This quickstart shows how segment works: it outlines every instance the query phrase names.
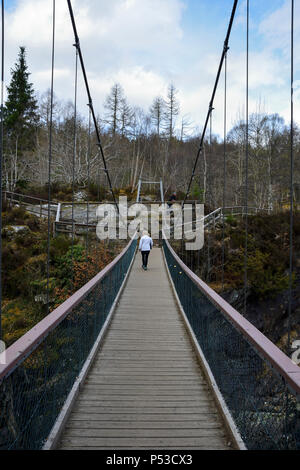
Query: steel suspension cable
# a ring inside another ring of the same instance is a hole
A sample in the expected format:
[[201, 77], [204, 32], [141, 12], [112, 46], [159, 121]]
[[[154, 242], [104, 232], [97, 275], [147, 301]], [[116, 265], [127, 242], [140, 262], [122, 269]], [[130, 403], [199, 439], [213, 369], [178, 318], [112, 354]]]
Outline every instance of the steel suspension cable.
[[[210, 254], [211, 256], [210, 247], [211, 238], [210, 235], [210, 230], [208, 226], [208, 231], [207, 244], [208, 248], [207, 251], [207, 282], [211, 281], [210, 280], [211, 261]], [[209, 118], [210, 124], [209, 139], [210, 151], [210, 157], [212, 157], [212, 136], [213, 116], [213, 108]], [[208, 190], [209, 174], [209, 165], [207, 165], [207, 188]], [[211, 197], [210, 200], [211, 202]]]
[[51, 69], [51, 75], [50, 98], [50, 105], [49, 128], [49, 142], [48, 165], [48, 222], [47, 245], [47, 314], [49, 314], [50, 308], [50, 254], [51, 232], [51, 186], [52, 156], [53, 127], [53, 111], [54, 89], [54, 71], [55, 49], [55, 36], [56, 4], [56, 0], [53, 0], [53, 14], [52, 37], [52, 46]]
[[288, 328], [287, 349], [287, 353], [290, 354], [291, 338], [291, 324], [292, 304], [293, 270], [293, 237], [294, 217], [293, 213], [294, 209], [294, 202], [293, 198], [294, 188], [294, 0], [291, 0], [291, 93], [290, 97], [291, 105], [291, 114], [290, 137], [290, 239], [289, 262], [289, 293], [288, 316]]
[[111, 194], [112, 194], [113, 200], [116, 206], [119, 215], [119, 208], [116, 200], [111, 181], [104, 154], [103, 148], [101, 142], [100, 133], [95, 113], [94, 108], [87, 77], [81, 48], [75, 20], [71, 2], [71, 0], [67, 0], [68, 2], [69, 11], [75, 38], [75, 46], [78, 50], [80, 62], [85, 84], [88, 97], [88, 104], [91, 110], [94, 125], [97, 139], [97, 143], [102, 159], [104, 167], [104, 171], [106, 174]]
[[[76, 47], [75, 58], [75, 72], [74, 95], [74, 127], [73, 140], [74, 138], [73, 147], [72, 170], [72, 273], [74, 268], [74, 251], [75, 229], [75, 221], [74, 219], [75, 215], [74, 211], [75, 195], [75, 170], [76, 164], [77, 142], [77, 106], [78, 84], [78, 50]], [[74, 282], [74, 275], [73, 280]]]
[[[49, 142], [48, 165], [48, 217], [47, 240], [47, 310], [47, 316], [50, 312], [50, 257], [51, 235], [51, 190], [52, 152], [53, 124], [53, 108], [54, 86], [54, 69], [55, 47], [55, 40], [56, 6], [56, 0], [53, 0], [52, 7], [52, 42], [51, 65], [51, 74], [50, 97], [50, 105], [49, 128]], [[47, 377], [47, 369], [48, 347], [47, 343], [44, 340], [43, 344], [44, 366], [44, 386], [46, 385]]]
[[88, 189], [87, 208], [87, 226], [86, 247], [86, 263], [87, 267], [86, 271], [88, 276], [89, 251], [89, 200], [90, 180], [90, 168], [91, 148], [91, 111], [89, 107], [89, 111], [88, 132], [88, 153], [87, 174], [88, 180], [87, 185]]
[[245, 170], [245, 199], [244, 203], [245, 211], [245, 241], [244, 268], [244, 315], [246, 315], [247, 309], [247, 297], [248, 275], [248, 179], [249, 157], [249, 0], [247, 0], [247, 17], [246, 40], [246, 127], [245, 131], [246, 133], [245, 137], [246, 141]]
[[[212, 108], [210, 115], [209, 121], [210, 121], [209, 140], [210, 150], [209, 154], [212, 159], [213, 151], [212, 143], [213, 125], [213, 114], [214, 108]], [[207, 177], [208, 186], [209, 184], [211, 179], [210, 168], [209, 164], [207, 164], [207, 173], [208, 179]], [[209, 196], [209, 200], [210, 210], [212, 209], [212, 194], [211, 189], [210, 187], [208, 192]]]
[[4, 65], [4, 0], [2, 0], [1, 15], [2, 13], [2, 38], [1, 47], [2, 51], [1, 62], [1, 113], [0, 136], [0, 342], [2, 338], [2, 234], [2, 189], [3, 191], [2, 182], [2, 174], [3, 154], [3, 150], [4, 122], [3, 124], [4, 118]]
[[[289, 356], [291, 352], [291, 324], [292, 302], [293, 294], [292, 296], [293, 280], [293, 231], [294, 221], [293, 212], [294, 206], [293, 193], [294, 171], [294, 0], [291, 0], [291, 68], [290, 73], [291, 77], [290, 82], [290, 110], [291, 114], [290, 133], [290, 220], [289, 255], [289, 289], [288, 312], [287, 340], [286, 347], [286, 354]], [[289, 392], [286, 386], [285, 397], [285, 430], [287, 445], [288, 449], [288, 444], [289, 398]]]
[[225, 58], [225, 68], [224, 73], [225, 77], [224, 82], [224, 142], [223, 165], [223, 208], [222, 231], [222, 292], [224, 292], [224, 286], [225, 264], [225, 218], [226, 196], [227, 185], [226, 174], [226, 163], [227, 141], [227, 52]]
[[234, 0], [234, 4], [233, 6], [229, 24], [226, 36], [224, 43], [222, 55], [220, 61], [218, 70], [208, 110], [200, 142], [200, 144], [194, 164], [192, 173], [187, 190], [182, 206], [184, 205], [190, 193], [192, 183], [195, 176], [195, 173], [200, 155], [202, 154], [205, 136], [209, 121], [210, 116], [213, 109], [213, 105], [219, 81], [224, 62], [225, 56], [228, 50], [228, 45], [232, 28], [233, 23], [237, 7], [238, 0]]

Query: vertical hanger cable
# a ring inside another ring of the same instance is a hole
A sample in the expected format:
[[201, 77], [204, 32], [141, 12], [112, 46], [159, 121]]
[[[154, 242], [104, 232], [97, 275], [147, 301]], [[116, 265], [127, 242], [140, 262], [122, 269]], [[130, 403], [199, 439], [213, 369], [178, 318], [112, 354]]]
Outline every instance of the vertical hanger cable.
[[244, 203], [245, 211], [245, 241], [244, 268], [244, 315], [246, 315], [247, 309], [247, 297], [248, 275], [248, 178], [249, 156], [249, 0], [247, 0], [247, 26], [246, 37], [247, 35], [246, 44], [246, 129], [246, 133], [245, 137], [246, 141], [245, 170], [245, 199]]
[[2, 338], [2, 235], [1, 237], [2, 231], [2, 189], [3, 191], [2, 182], [2, 175], [3, 153], [3, 134], [4, 136], [3, 127], [3, 123], [4, 115], [3, 117], [4, 109], [4, 0], [2, 0], [2, 7], [1, 11], [2, 19], [1, 17], [2, 23], [2, 42], [1, 47], [2, 51], [1, 62], [1, 112], [0, 135], [0, 342]]
[[292, 298], [293, 276], [293, 237], [294, 215], [293, 216], [294, 204], [293, 196], [294, 190], [294, 0], [291, 0], [291, 99], [290, 97], [291, 105], [291, 114], [290, 137], [290, 239], [289, 262], [289, 293], [288, 316], [288, 326], [287, 349], [288, 355], [290, 351], [291, 331]]
[[48, 168], [48, 219], [47, 254], [47, 314], [51, 313], [50, 312], [50, 255], [51, 235], [51, 193], [52, 173], [52, 153], [53, 131], [53, 109], [54, 87], [54, 71], [55, 49], [55, 31], [56, 9], [56, 5], [55, 0], [53, 0], [53, 16], [52, 39], [52, 46], [51, 69], [51, 75], [50, 98], [50, 105], [49, 128], [49, 145]]

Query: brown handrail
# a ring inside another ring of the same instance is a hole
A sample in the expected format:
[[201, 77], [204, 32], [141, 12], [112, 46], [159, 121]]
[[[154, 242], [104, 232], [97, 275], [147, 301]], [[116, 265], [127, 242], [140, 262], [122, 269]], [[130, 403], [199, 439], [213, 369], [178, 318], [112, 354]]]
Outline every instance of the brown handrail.
[[[47, 205], [49, 201], [44, 199], [28, 195], [17, 193], [10, 191], [3, 191], [4, 194], [15, 195], [15, 196], [19, 196], [23, 198], [26, 198], [41, 202], [47, 203]], [[51, 201], [50, 200], [50, 204], [57, 205], [57, 202]]]
[[15, 368], [19, 364], [42, 342], [44, 338], [60, 324], [66, 317], [94, 288], [114, 267], [126, 253], [135, 239], [136, 233], [128, 244], [117, 257], [98, 274], [51, 313], [25, 334], [5, 351], [5, 358], [6, 364], [0, 364], [0, 381], [10, 374]]
[[73, 225], [72, 221], [68, 222], [64, 221], [59, 221], [54, 223], [56, 223], [56, 225], [60, 225], [69, 226], [74, 225], [74, 227], [78, 226], [79, 227], [89, 227], [96, 228], [97, 226], [97, 224], [87, 224], [74, 222], [74, 224]]
[[[160, 204], [166, 204], [169, 202], [167, 201], [156, 200], [150, 201], [144, 200], [138, 202], [134, 200], [128, 200], [128, 205], [134, 205], [139, 204], [143, 205]], [[102, 201], [89, 201], [89, 204], [98, 204], [109, 203], [113, 203], [113, 201], [104, 200]], [[83, 201], [78, 201], [74, 202], [74, 205], [81, 205], [79, 204], [86, 205], [87, 201], [81, 202]], [[72, 201], [61, 201], [62, 206], [63, 205], [72, 205]], [[197, 200], [187, 200], [186, 203], [199, 203], [199, 201]], [[173, 202], [179, 204], [183, 202], [184, 201], [178, 200], [177, 200]]]
[[286, 381], [290, 388], [295, 394], [300, 395], [300, 368], [272, 342], [227, 302], [197, 276], [185, 265], [172, 248], [166, 238], [164, 240], [173, 257], [185, 273], [192, 281], [218, 309], [220, 309], [227, 319], [254, 347], [258, 352], [267, 362], [271, 364], [272, 368], [280, 374]]

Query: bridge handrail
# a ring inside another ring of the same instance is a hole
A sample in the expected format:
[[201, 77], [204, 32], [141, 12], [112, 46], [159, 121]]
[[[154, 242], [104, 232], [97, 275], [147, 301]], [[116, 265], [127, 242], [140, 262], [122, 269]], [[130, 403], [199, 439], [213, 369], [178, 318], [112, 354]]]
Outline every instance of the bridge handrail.
[[[42, 202], [46, 204], [48, 204], [49, 201], [42, 198], [40, 198], [28, 195], [23, 194], [10, 191], [4, 190], [3, 193], [7, 195], [16, 196], [20, 196], [18, 197], [30, 199], [34, 201]], [[53, 205], [57, 205], [57, 203], [52, 201], [50, 203]]]
[[116, 258], [92, 279], [53, 311], [35, 326], [14, 343], [2, 354], [5, 359], [6, 364], [2, 364], [0, 360], [0, 382], [14, 371], [15, 367], [17, 366], [31, 354], [41, 343], [68, 315], [96, 286], [116, 265], [128, 251], [135, 239], [134, 235], [128, 244]]
[[[163, 243], [166, 265], [169, 272], [180, 303], [200, 352], [204, 369], [207, 375], [214, 378], [211, 384], [213, 390], [218, 390], [218, 401], [224, 416], [229, 416], [229, 421], [232, 419], [245, 446], [250, 450], [300, 450], [300, 368], [274, 344], [188, 268], [174, 251], [169, 242], [164, 238]], [[225, 409], [221, 406], [225, 401]]]
[[[206, 228], [211, 222], [213, 223], [223, 217], [223, 208], [221, 207], [216, 209], [212, 212], [204, 216], [200, 221], [204, 221], [204, 228]], [[231, 211], [232, 213], [231, 215], [244, 215], [243, 209], [244, 211], [245, 207], [246, 206], [233, 206], [231, 207], [226, 207], [225, 206], [224, 211]], [[172, 226], [171, 225], [165, 228], [171, 229], [169, 228], [185, 227], [186, 225], [190, 225], [196, 221], [194, 219], [193, 221], [183, 222], [176, 225]], [[248, 207], [248, 215], [251, 215], [249, 211], [254, 210], [256, 213], [261, 212], [271, 212], [267, 209], [265, 209], [254, 207]], [[235, 209], [242, 209], [242, 213], [234, 213], [232, 211]], [[227, 216], [226, 212], [224, 215]], [[216, 216], [219, 214], [219, 217]]]
[[227, 318], [257, 350], [272, 366], [274, 370], [278, 372], [287, 382], [291, 391], [300, 398], [300, 368], [272, 342], [227, 302], [204, 282], [185, 265], [173, 249], [167, 239], [163, 239], [172, 255], [181, 268], [191, 280], [209, 299], [218, 309], [220, 309]]
[[[206, 227], [205, 222], [211, 218], [217, 220], [215, 215], [222, 212], [222, 208], [219, 208], [206, 215], [199, 220], [199, 222], [203, 221], [205, 227]], [[186, 225], [190, 225], [196, 222], [197, 221], [193, 220], [191, 221], [179, 223], [175, 225], [170, 225], [166, 227], [167, 229], [181, 227], [185, 227]]]

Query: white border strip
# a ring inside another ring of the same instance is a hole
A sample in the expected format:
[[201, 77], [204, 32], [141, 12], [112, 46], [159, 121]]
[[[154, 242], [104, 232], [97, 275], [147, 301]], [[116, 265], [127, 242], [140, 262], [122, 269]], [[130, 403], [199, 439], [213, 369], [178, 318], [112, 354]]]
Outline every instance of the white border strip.
[[230, 412], [220, 391], [208, 363], [198, 342], [183, 308], [179, 298], [172, 278], [168, 266], [163, 247], [162, 249], [164, 262], [168, 277], [170, 281], [174, 295], [181, 313], [184, 320], [185, 326], [190, 336], [198, 357], [202, 369], [208, 382], [210, 388], [213, 393], [214, 399], [218, 408], [221, 413], [225, 426], [231, 437], [236, 449], [241, 450], [247, 450], [247, 449], [235, 424]]
[[59, 415], [42, 449], [43, 450], [54, 450], [57, 446], [69, 416], [72, 410], [81, 387], [87, 376], [100, 347], [103, 342], [119, 300], [124, 289], [136, 257], [136, 249], [126, 275], [105, 322], [91, 351], [65, 402]]

